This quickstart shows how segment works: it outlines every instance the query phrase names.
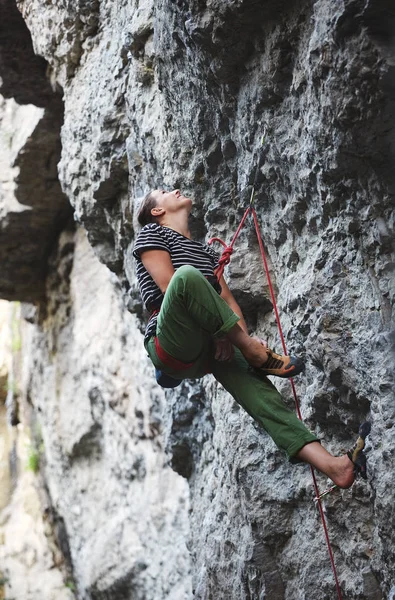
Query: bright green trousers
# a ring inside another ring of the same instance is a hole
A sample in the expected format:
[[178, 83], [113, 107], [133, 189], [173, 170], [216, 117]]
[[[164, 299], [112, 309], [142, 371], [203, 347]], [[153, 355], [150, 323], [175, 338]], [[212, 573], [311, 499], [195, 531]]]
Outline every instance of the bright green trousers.
[[158, 359], [153, 336], [146, 341], [146, 349], [155, 367], [177, 379], [199, 378], [210, 372], [245, 410], [266, 430], [279, 448], [285, 451], [290, 459], [295, 462], [294, 457], [305, 444], [318, 440], [285, 404], [276, 388], [268, 379], [250, 366], [238, 349], [234, 347], [234, 356], [230, 362], [215, 361], [213, 338], [223, 336], [238, 322], [239, 318], [198, 270], [190, 266], [181, 266], [174, 274], [165, 294], [158, 318], [157, 335], [161, 348], [174, 358], [185, 363], [194, 363], [189, 368], [180, 370], [171, 369]]

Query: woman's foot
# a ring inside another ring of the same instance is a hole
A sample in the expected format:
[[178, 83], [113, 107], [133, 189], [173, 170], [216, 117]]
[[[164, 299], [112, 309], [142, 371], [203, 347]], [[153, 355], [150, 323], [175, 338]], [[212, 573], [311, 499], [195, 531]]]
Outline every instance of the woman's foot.
[[283, 378], [288, 378], [293, 377], [304, 371], [305, 367], [304, 362], [300, 358], [292, 356], [287, 356], [285, 355], [281, 356], [275, 353], [267, 347], [268, 359], [256, 369], [265, 375], [272, 375]]
[[371, 426], [370, 422], [365, 422], [360, 425], [359, 432], [359, 436], [355, 445], [347, 454], [348, 457], [354, 466], [354, 471], [355, 475], [359, 475], [366, 480], [367, 478], [367, 461], [366, 456], [363, 450], [365, 446], [365, 439], [369, 434], [371, 430]]
[[258, 370], [261, 374], [275, 376], [283, 378], [288, 378], [296, 376], [304, 370], [305, 366], [302, 360], [293, 356], [279, 355], [254, 338], [250, 338], [251, 342], [249, 346], [241, 351], [249, 364]]
[[257, 338], [251, 337], [237, 324], [226, 334], [231, 343], [238, 347], [249, 364], [265, 375], [272, 375], [284, 378], [292, 377], [304, 370], [304, 364], [301, 359], [294, 357], [278, 355], [268, 348], [265, 343]]
[[347, 454], [340, 457], [333, 457], [333, 463], [325, 474], [340, 488], [344, 489], [348, 489], [353, 484], [355, 479], [354, 466], [353, 462], [350, 459]]
[[302, 447], [296, 456], [298, 459], [308, 463], [326, 475], [339, 487], [345, 489], [350, 488], [355, 479], [358, 475], [365, 479], [367, 478], [366, 469], [366, 456], [363, 451], [365, 444], [365, 438], [369, 435], [371, 427], [370, 422], [363, 422], [359, 429], [359, 437], [353, 449], [345, 455], [338, 457], [332, 455], [318, 442], [309, 443]]
[[295, 458], [305, 462], [311, 465], [321, 472], [326, 475], [339, 487], [344, 489], [350, 487], [354, 480], [354, 465], [347, 455], [339, 457], [335, 457], [331, 454], [317, 441], [306, 444], [297, 454]]

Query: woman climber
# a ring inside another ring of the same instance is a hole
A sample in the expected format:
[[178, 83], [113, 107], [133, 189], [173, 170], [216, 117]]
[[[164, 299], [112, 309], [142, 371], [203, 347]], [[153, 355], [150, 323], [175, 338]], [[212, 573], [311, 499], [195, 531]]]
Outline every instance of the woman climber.
[[366, 458], [362, 450], [361, 440], [354, 451], [339, 457], [332, 456], [284, 403], [279, 393], [266, 376], [293, 377], [304, 370], [304, 364], [299, 358], [277, 355], [267, 347], [265, 342], [249, 335], [241, 310], [222, 276], [219, 283], [214, 273], [218, 263], [218, 254], [209, 247], [191, 239], [188, 223], [192, 202], [177, 189], [171, 192], [156, 189], [144, 197], [137, 219], [142, 227], [135, 244], [134, 255], [137, 260], [137, 277], [143, 301], [151, 315], [146, 330], [144, 344], [150, 358], [155, 367], [174, 379], [199, 378], [210, 372], [233, 397], [270, 435], [278, 447], [285, 451], [291, 462], [306, 462], [325, 474], [340, 488], [351, 487], [357, 472], [366, 478]]

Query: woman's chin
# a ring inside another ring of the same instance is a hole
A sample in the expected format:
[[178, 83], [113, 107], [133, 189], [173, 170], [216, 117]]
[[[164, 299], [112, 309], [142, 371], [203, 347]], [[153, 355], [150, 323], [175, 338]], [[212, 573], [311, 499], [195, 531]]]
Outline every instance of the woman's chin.
[[189, 198], [184, 196], [182, 199], [183, 205], [185, 206], [189, 206], [191, 210], [193, 203], [192, 199]]

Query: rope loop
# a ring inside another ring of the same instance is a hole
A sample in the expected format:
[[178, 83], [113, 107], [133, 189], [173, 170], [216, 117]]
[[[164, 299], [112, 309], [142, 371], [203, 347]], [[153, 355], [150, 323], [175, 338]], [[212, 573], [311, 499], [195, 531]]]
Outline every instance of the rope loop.
[[207, 244], [212, 244], [213, 242], [217, 242], [221, 244], [224, 249], [220, 258], [218, 262], [219, 265], [216, 270], [216, 274], [219, 280], [222, 274], [224, 269], [226, 265], [230, 263], [231, 255], [233, 252], [233, 246], [228, 246], [222, 239], [215, 237], [209, 240]]
[[219, 260], [219, 264], [224, 265], [226, 265], [230, 263], [231, 254], [233, 253], [233, 248], [227, 245], [223, 251], [221, 258]]
[[226, 243], [221, 239], [217, 237], [212, 237], [208, 242], [209, 246], [210, 245], [214, 242], [218, 242], [219, 243], [225, 248], [227, 247]]

